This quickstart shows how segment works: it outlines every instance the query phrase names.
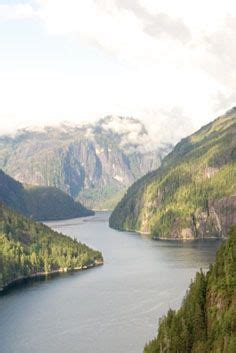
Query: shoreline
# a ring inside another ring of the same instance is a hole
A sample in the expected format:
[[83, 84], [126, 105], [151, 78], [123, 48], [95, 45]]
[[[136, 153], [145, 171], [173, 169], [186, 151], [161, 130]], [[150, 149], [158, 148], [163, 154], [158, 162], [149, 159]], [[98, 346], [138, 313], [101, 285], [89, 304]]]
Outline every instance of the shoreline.
[[[177, 237], [173, 238], [161, 237], [154, 236], [150, 238], [155, 241], [163, 241], [161, 240], [168, 241], [189, 241], [210, 240], [223, 240], [227, 238], [225, 237], [218, 237], [214, 236], [210, 237], [192, 238], [181, 238]], [[141, 232], [140, 234], [142, 234]], [[150, 235], [151, 237], [151, 234]]]
[[223, 240], [228, 238], [224, 236], [221, 237], [213, 236], [197, 238], [189, 238], [171, 237], [161, 237], [150, 234], [152, 233], [147, 232], [143, 232], [139, 230], [128, 229], [124, 229], [114, 228], [110, 226], [108, 226], [112, 229], [122, 232], [128, 232], [139, 235], [143, 235], [147, 236], [151, 239], [157, 241], [163, 241], [161, 240], [168, 241], [189, 241], [208, 240], [218, 240], [216, 239]]
[[77, 267], [70, 269], [66, 268], [59, 268], [59, 269], [48, 272], [38, 272], [31, 274], [27, 276], [21, 276], [9, 282], [0, 288], [0, 295], [2, 294], [9, 289], [14, 286], [23, 283], [23, 282], [41, 278], [51, 277], [62, 274], [63, 273], [67, 273], [78, 272], [90, 269], [104, 265], [104, 261], [102, 260], [103, 261], [98, 261], [89, 265], [85, 265], [81, 267]]

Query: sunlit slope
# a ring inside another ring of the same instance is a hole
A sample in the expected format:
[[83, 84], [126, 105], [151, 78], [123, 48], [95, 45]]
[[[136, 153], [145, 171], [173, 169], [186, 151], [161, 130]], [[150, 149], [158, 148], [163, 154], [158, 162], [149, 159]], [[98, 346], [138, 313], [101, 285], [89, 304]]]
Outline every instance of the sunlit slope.
[[121, 230], [126, 229], [150, 233], [156, 236], [166, 238], [194, 238], [226, 235], [227, 231], [232, 224], [236, 223], [236, 110], [235, 108], [202, 128], [194, 134], [182, 140], [164, 160], [161, 167], [155, 171], [145, 176], [130, 187], [124, 197], [115, 209], [110, 218], [110, 226]]
[[76, 241], [69, 237], [57, 232], [42, 224], [26, 218], [17, 213], [13, 212], [0, 203], [0, 290], [11, 282], [21, 278], [31, 276], [40, 273], [48, 273], [63, 270], [71, 270], [81, 268], [85, 266], [93, 266], [102, 262], [102, 256], [100, 252], [93, 250], [87, 246]]

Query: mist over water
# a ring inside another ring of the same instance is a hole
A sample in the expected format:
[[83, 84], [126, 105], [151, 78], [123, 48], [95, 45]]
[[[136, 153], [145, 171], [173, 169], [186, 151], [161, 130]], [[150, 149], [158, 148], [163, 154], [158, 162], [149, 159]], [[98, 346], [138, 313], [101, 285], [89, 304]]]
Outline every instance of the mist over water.
[[50, 227], [78, 239], [92, 247], [102, 251], [105, 261], [104, 266], [81, 272], [62, 275], [44, 280], [31, 282], [10, 290], [0, 297], [0, 353], [66, 353], [120, 353], [124, 352], [135, 353], [141, 353], [146, 342], [155, 336], [158, 320], [170, 307], [175, 308], [179, 306], [191, 279], [199, 268], [207, 269], [213, 259], [220, 242], [215, 240], [190, 242], [166, 241], [153, 241], [147, 237], [127, 232], [118, 232], [108, 227], [108, 221], [109, 213], [98, 213], [93, 217], [47, 223]]

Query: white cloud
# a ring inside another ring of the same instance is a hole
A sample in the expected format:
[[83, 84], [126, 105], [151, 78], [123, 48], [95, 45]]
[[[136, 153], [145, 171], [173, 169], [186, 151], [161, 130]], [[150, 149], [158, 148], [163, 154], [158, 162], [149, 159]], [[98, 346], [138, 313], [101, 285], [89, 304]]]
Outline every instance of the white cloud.
[[[31, 17], [38, 17], [52, 39], [55, 36], [76, 40], [83, 43], [85, 51], [87, 46], [100, 48], [111, 60], [116, 60], [124, 66], [120, 73], [113, 72], [110, 78], [104, 71], [94, 75], [89, 71], [82, 77], [76, 74], [71, 75], [60, 72], [54, 73], [46, 71], [40, 72], [21, 71], [13, 74], [4, 72], [6, 84], [0, 84], [0, 93], [3, 98], [2, 113], [6, 116], [17, 116], [28, 121], [33, 118], [40, 122], [55, 121], [59, 119], [74, 120], [97, 118], [109, 114], [125, 115], [141, 118], [158, 134], [171, 136], [174, 141], [205, 123], [234, 104], [236, 87], [236, 49], [235, 45], [236, 27], [236, 3], [231, 0], [209, 2], [201, 0], [195, 2], [187, 0], [88, 0], [84, 1], [72, 0], [37, 0], [34, 8], [30, 4], [12, 5], [0, 5], [0, 19], [23, 19]], [[10, 76], [11, 88], [7, 88]], [[11, 103], [14, 98], [14, 107]]]
[[[152, 74], [156, 82], [157, 93], [158, 97], [164, 85], [165, 96], [161, 100], [157, 97], [158, 104], [164, 107], [168, 105], [181, 107], [188, 114], [197, 109], [197, 105], [208, 104], [204, 107], [205, 115], [215, 113], [214, 103], [218, 93], [228, 96], [230, 90], [235, 90], [236, 86], [235, 73], [235, 63], [236, 49], [234, 43], [236, 32], [236, 4], [232, 0], [208, 2], [202, 0], [193, 3], [187, 0], [182, 0], [175, 2], [167, 0], [87, 0], [83, 2], [74, 0], [47, 0], [42, 2], [41, 15], [48, 30], [52, 34], [77, 36], [101, 48], [106, 52], [115, 56], [120, 60], [135, 68], [141, 84], [148, 83], [148, 95], [151, 90], [154, 83], [142, 82], [142, 78], [146, 75], [150, 78]], [[202, 92], [207, 95], [207, 103], [203, 96]], [[166, 81], [170, 89], [166, 90]], [[178, 97], [177, 103], [175, 97]]]
[[4, 4], [0, 4], [0, 21], [5, 21], [20, 20], [33, 18], [37, 16], [37, 12], [33, 9], [31, 5], [27, 4], [20, 4], [12, 5]]

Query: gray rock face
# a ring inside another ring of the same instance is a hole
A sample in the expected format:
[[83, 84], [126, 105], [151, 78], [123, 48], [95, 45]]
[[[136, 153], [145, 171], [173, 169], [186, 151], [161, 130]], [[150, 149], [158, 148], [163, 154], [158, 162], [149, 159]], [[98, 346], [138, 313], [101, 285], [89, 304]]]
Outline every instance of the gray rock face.
[[161, 159], [170, 149], [170, 145], [150, 147], [150, 136], [142, 123], [135, 119], [109, 116], [94, 124], [78, 126], [73, 126], [66, 124], [56, 127], [47, 127], [40, 131], [21, 130], [14, 137], [6, 136], [0, 137], [0, 168], [13, 177], [23, 183], [33, 185], [54, 186], [66, 192], [74, 198], [82, 201], [86, 206], [99, 209], [111, 209], [122, 196], [127, 188], [137, 179], [148, 172], [155, 169], [159, 166]]

